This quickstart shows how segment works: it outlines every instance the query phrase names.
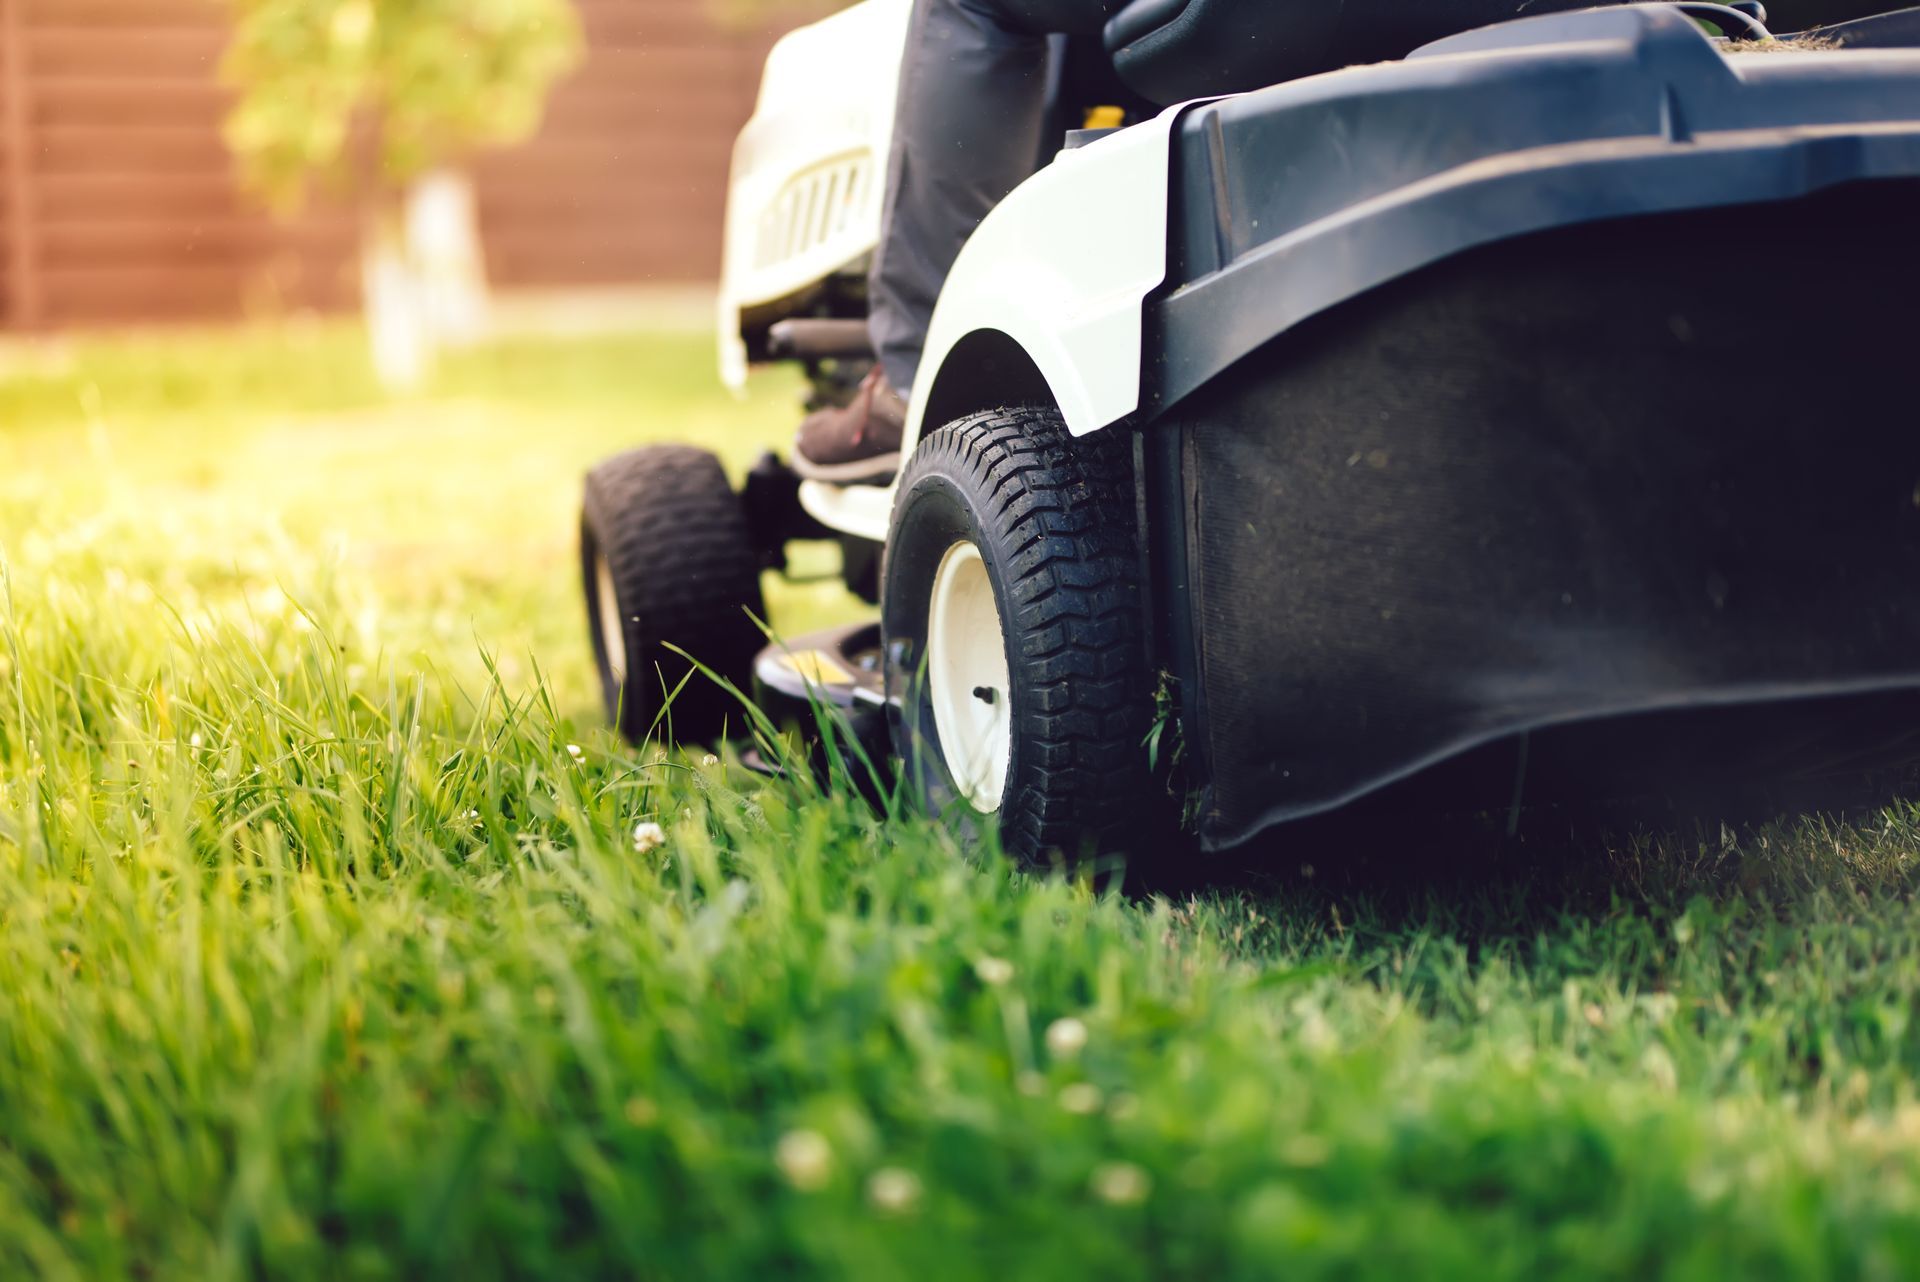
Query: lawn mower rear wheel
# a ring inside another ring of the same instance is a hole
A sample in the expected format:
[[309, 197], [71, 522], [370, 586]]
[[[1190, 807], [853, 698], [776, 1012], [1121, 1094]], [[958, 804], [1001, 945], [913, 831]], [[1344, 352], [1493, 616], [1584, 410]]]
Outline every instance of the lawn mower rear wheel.
[[1155, 794], [1144, 745], [1152, 714], [1151, 682], [1145, 650], [1130, 457], [1119, 433], [1073, 440], [1054, 409], [1022, 408], [971, 414], [922, 441], [902, 475], [887, 551], [882, 615], [895, 748], [918, 791], [934, 808], [997, 823], [1005, 850], [1027, 861], [1115, 852], [1147, 831], [1141, 824]]

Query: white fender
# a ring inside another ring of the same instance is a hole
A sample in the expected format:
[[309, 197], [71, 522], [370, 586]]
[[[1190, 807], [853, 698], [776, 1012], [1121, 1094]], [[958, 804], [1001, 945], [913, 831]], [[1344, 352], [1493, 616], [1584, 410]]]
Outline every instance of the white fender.
[[[909, 407], [904, 450], [908, 455], [923, 432], [927, 400], [944, 362], [964, 338], [983, 330], [997, 330], [1018, 343], [1042, 374], [1071, 433], [1081, 436], [1121, 420], [1139, 406], [1144, 299], [1166, 279], [1171, 132], [1182, 108], [1175, 107], [1152, 119], [1066, 152], [1015, 190], [983, 220], [959, 256], [940, 295]], [[808, 482], [800, 494], [807, 511], [834, 530], [878, 541], [886, 539], [894, 491], [877, 487], [841, 487]]]

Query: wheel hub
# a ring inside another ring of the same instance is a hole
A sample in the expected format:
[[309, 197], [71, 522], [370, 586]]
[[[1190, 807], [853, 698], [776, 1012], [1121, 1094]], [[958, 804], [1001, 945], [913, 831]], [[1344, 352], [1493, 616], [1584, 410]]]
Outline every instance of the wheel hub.
[[937, 735], [947, 770], [961, 795], [982, 813], [993, 813], [1000, 807], [1010, 760], [1011, 724], [1008, 663], [1002, 626], [988, 569], [976, 545], [963, 539], [948, 549], [935, 573], [928, 622], [927, 680]]
[[619, 604], [611, 570], [605, 557], [596, 553], [594, 563], [598, 623], [610, 673], [616, 685], [625, 685], [628, 674], [625, 621]]

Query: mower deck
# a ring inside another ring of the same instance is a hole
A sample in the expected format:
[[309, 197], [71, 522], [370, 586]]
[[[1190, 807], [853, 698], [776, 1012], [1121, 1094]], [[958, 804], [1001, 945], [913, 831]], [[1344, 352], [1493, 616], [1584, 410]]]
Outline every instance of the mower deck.
[[884, 733], [885, 695], [879, 621], [869, 620], [824, 630], [769, 645], [760, 652], [754, 662], [755, 699], [776, 722], [789, 717], [806, 717], [817, 704], [837, 709], [857, 720], [878, 716]]

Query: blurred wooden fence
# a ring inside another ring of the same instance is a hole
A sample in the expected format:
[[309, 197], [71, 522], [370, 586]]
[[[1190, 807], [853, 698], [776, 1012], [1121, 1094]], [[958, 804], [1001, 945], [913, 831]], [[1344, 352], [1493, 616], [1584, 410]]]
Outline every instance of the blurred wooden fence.
[[[352, 305], [357, 287], [352, 255], [355, 226], [344, 210], [317, 207], [288, 222], [269, 218], [239, 189], [219, 131], [228, 99], [217, 78], [227, 32], [220, 0], [0, 0], [0, 327], [30, 329], [203, 318]], [[587, 63], [556, 93], [541, 136], [523, 147], [482, 157], [474, 165], [490, 275], [498, 287], [543, 288], [705, 280], [717, 274], [720, 220], [731, 138], [750, 110], [760, 62], [772, 34], [719, 26], [708, 0], [577, 0], [590, 39]]]

